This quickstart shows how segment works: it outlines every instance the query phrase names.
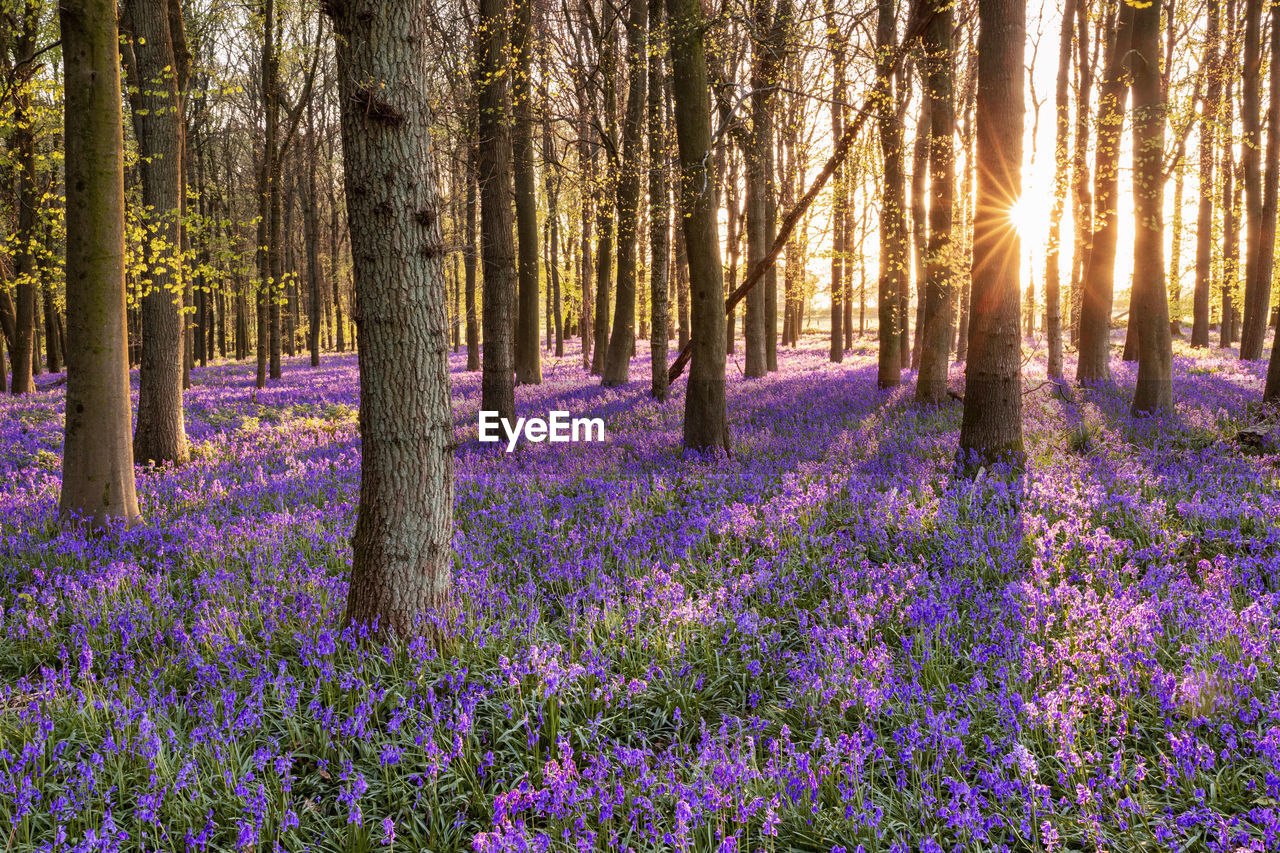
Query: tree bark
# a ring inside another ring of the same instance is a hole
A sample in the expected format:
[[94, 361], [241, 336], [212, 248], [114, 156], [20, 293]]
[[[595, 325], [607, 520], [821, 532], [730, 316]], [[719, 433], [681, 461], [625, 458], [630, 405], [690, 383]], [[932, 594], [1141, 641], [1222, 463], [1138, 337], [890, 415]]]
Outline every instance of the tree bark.
[[477, 167], [481, 198], [481, 250], [484, 294], [483, 317], [482, 410], [498, 412], [499, 417], [514, 421], [513, 313], [516, 284], [515, 251], [512, 236], [512, 152], [506, 101], [506, 75], [507, 34], [504, 0], [480, 0], [477, 30], [476, 90], [478, 110]]
[[1135, 7], [1121, 0], [1101, 90], [1095, 159], [1094, 224], [1082, 284], [1081, 324], [1077, 380], [1081, 382], [1105, 382], [1110, 380], [1110, 328], [1114, 286], [1114, 269], [1117, 247], [1119, 214], [1117, 205], [1120, 147], [1128, 89], [1125, 78]]
[[1165, 282], [1163, 209], [1165, 124], [1167, 107], [1160, 74], [1160, 6], [1154, 3], [1135, 10], [1132, 33], [1133, 122], [1135, 232], [1134, 251], [1134, 292], [1129, 321], [1138, 334], [1138, 372], [1132, 412], [1136, 416], [1172, 409], [1172, 354], [1171, 331]]
[[[35, 349], [36, 287], [39, 276], [36, 255], [39, 223], [40, 193], [36, 183], [36, 143], [31, 91], [24, 82], [18, 85], [14, 93], [13, 132], [10, 145], [17, 167], [14, 171], [14, 200], [17, 206], [14, 268], [16, 302], [11, 356], [12, 378], [10, 389], [15, 396], [35, 391], [33, 375], [38, 354]], [[15, 42], [15, 58], [24, 65], [34, 62], [40, 9], [38, 0], [28, 0], [18, 9], [22, 19]]]
[[1220, 20], [1219, 0], [1207, 0], [1207, 26], [1205, 52], [1202, 65], [1208, 81], [1199, 130], [1199, 175], [1200, 197], [1197, 218], [1196, 251], [1196, 278], [1193, 296], [1193, 320], [1190, 344], [1194, 348], [1207, 348], [1209, 344], [1209, 314], [1212, 279], [1212, 256], [1214, 213], [1213, 204], [1215, 145], [1221, 100], [1222, 70], [1218, 57]]
[[914, 332], [911, 367], [917, 370], [920, 366], [921, 356], [920, 347], [926, 299], [925, 294], [927, 274], [928, 236], [926, 189], [928, 185], [932, 102], [927, 74], [921, 62], [922, 97], [913, 149], [910, 191], [911, 231], [917, 298], [916, 326]]
[[67, 250], [66, 271], [69, 347], [62, 477], [59, 512], [62, 519], [84, 520], [97, 528], [114, 519], [129, 525], [139, 520], [131, 440], [131, 406], [128, 370], [124, 268], [124, 217], [123, 130], [116, 3], [112, 0], [62, 0], [59, 7], [65, 86], [65, 157]]
[[954, 196], [954, 154], [952, 146], [955, 127], [953, 93], [952, 11], [946, 0], [942, 0], [935, 7], [935, 13], [924, 33], [924, 47], [927, 76], [927, 91], [924, 96], [929, 104], [929, 168], [931, 193], [926, 250], [927, 265], [923, 291], [919, 297], [924, 304], [921, 338], [921, 356], [917, 381], [916, 400], [923, 403], [940, 403], [946, 400], [950, 349], [950, 311], [953, 270], [951, 233]]
[[[848, 222], [847, 217], [845, 170], [842, 163], [832, 176], [832, 214], [831, 307], [829, 361], [836, 363], [843, 362], [843, 303]], [[843, 127], [845, 91], [845, 71], [847, 39], [837, 25], [833, 0], [826, 0], [824, 7], [825, 11], [829, 49], [832, 55], [834, 69], [831, 111], [832, 139], [837, 140], [843, 136]]]
[[1089, 0], [1073, 0], [1076, 16], [1076, 42], [1077, 46], [1076, 131], [1072, 161], [1073, 181], [1073, 221], [1075, 230], [1071, 271], [1070, 316], [1070, 337], [1072, 345], [1078, 347], [1080, 340], [1080, 318], [1083, 304], [1082, 283], [1092, 236], [1092, 219], [1093, 203], [1088, 162], [1088, 153], [1090, 130], [1090, 104], [1093, 81], [1093, 56], [1090, 49], [1089, 14]]
[[419, 618], [446, 605], [451, 581], [453, 517], [453, 439], [448, 364], [448, 298], [430, 129], [431, 107], [426, 2], [420, 0], [328, 0], [337, 38], [337, 64], [342, 103], [343, 156], [359, 327], [361, 483], [346, 620], [403, 638], [430, 631]]
[[512, 142], [516, 224], [518, 235], [517, 274], [518, 278], [515, 353], [516, 380], [521, 384], [540, 384], [542, 380], [540, 346], [539, 230], [537, 217], [536, 178], [534, 164], [531, 74], [532, 38], [531, 34], [532, 0], [512, 0], [511, 50], [512, 104]]
[[183, 406], [184, 336], [180, 197], [184, 192], [181, 145], [182, 115], [169, 17], [164, 0], [126, 0], [124, 18], [132, 44], [127, 65], [132, 88], [133, 122], [139, 148], [139, 170], [149, 238], [143, 245], [147, 276], [141, 301], [142, 352], [139, 374], [138, 411], [133, 454], [136, 461], [159, 465], [189, 461]]
[[629, 15], [626, 26], [627, 39], [626, 64], [628, 71], [628, 89], [622, 135], [622, 153], [618, 171], [617, 209], [618, 215], [617, 275], [613, 323], [602, 373], [602, 384], [607, 387], [625, 384], [629, 377], [629, 365], [636, 319], [636, 251], [640, 196], [641, 166], [646, 97], [645, 92], [647, 69], [647, 0], [629, 0]]
[[707, 166], [711, 151], [711, 115], [703, 37], [703, 18], [699, 0], [667, 0], [672, 64], [672, 85], [675, 102], [675, 121], [681, 168], [680, 196], [681, 222], [689, 267], [692, 298], [693, 349], [684, 420], [684, 446], [699, 451], [730, 448], [725, 389], [725, 303], [712, 179]]
[[1263, 0], [1246, 0], [1245, 5], [1241, 120], [1243, 129], [1242, 150], [1244, 189], [1247, 226], [1247, 243], [1240, 353], [1241, 360], [1253, 360], [1261, 357], [1267, 319], [1271, 270], [1266, 243], [1266, 204], [1264, 200], [1261, 170], [1262, 133], [1261, 118], [1261, 70], [1262, 66], [1261, 31]]
[[908, 242], [906, 230], [902, 131], [890, 81], [894, 73], [890, 58], [896, 50], [896, 3], [892, 0], [878, 0], [877, 53], [877, 79], [883, 82], [884, 93], [877, 105], [883, 176], [881, 211], [879, 297], [879, 361], [877, 383], [880, 388], [896, 387], [901, 382], [902, 348], [900, 337], [902, 322], [902, 304], [908, 260]]
[[650, 344], [651, 378], [650, 395], [658, 400], [666, 400], [669, 385], [667, 380], [668, 332], [670, 323], [668, 299], [670, 262], [670, 196], [667, 176], [668, 148], [664, 106], [666, 87], [664, 69], [667, 42], [663, 18], [663, 0], [649, 0], [648, 7], [651, 49], [649, 58], [647, 116], [649, 144], [649, 187], [651, 333]]
[[467, 146], [467, 159], [465, 170], [467, 184], [465, 194], [465, 243], [464, 266], [465, 288], [464, 298], [466, 319], [467, 371], [481, 370], [480, 341], [477, 305], [477, 284], [476, 279], [478, 250], [476, 236], [477, 194], [476, 190], [477, 170], [474, 117], [472, 115]]
[[1070, 128], [1070, 67], [1076, 6], [1085, 0], [1067, 0], [1060, 32], [1059, 56], [1055, 92], [1054, 192], [1046, 254], [1045, 288], [1047, 352], [1047, 373], [1050, 378], [1061, 379], [1063, 371], [1063, 357], [1061, 315], [1061, 226], [1068, 189], [1070, 164], [1068, 151]]
[[973, 244], [971, 314], [963, 418], [959, 443], [962, 466], [1003, 460], [1020, 465], [1024, 458], [1021, 416], [1021, 356], [1019, 320], [1020, 238], [1009, 213], [1021, 194], [1024, 109], [1024, 84], [1025, 4], [1017, 0], [978, 0], [979, 30], [977, 53], [977, 189]]

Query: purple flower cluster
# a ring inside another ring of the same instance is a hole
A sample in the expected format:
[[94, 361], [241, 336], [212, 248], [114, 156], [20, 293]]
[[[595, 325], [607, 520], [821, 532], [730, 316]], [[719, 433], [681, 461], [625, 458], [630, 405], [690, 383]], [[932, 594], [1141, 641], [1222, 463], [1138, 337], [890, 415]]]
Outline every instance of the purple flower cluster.
[[[250, 364], [196, 369], [187, 402], [193, 461], [182, 469], [138, 470], [145, 525], [89, 536], [56, 524], [63, 392], [0, 399], [0, 823], [11, 848], [45, 851], [381, 849], [503, 851], [831, 849], [845, 851], [1280, 850], [1280, 458], [1237, 441], [1260, 387], [1261, 366], [1180, 350], [1175, 362], [1176, 413], [1135, 423], [1126, 416], [1133, 369], [1116, 364], [1117, 387], [1085, 390], [1066, 403], [1044, 386], [1025, 396], [1028, 469], [952, 476], [960, 407], [915, 408], [908, 389], [877, 391], [872, 350], [832, 366], [819, 342], [781, 355], [781, 372], [749, 383], [729, 366], [733, 456], [709, 460], [680, 451], [681, 388], [664, 404], [647, 399], [645, 381], [605, 390], [583, 375], [577, 352], [544, 362], [545, 384], [517, 389], [518, 414], [604, 418], [607, 444], [525, 444], [514, 454], [476, 440], [480, 377], [452, 361], [458, 485], [454, 607], [440, 625], [444, 641], [376, 646], [341, 625], [359, 474], [358, 385], [354, 357], [287, 362], [283, 381], [255, 394]], [[642, 341], [631, 375], [643, 377], [649, 358]], [[1043, 381], [1043, 363], [1029, 362], [1028, 388]]]

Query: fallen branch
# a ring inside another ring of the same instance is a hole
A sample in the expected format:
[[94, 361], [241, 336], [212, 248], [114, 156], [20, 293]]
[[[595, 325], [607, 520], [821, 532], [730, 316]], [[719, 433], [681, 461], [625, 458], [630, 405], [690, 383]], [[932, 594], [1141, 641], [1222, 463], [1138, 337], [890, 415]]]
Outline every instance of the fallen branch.
[[[805, 193], [783, 219], [770, 251], [751, 268], [743, 281], [725, 300], [725, 310], [727, 315], [765, 275], [776, 262], [798, 223], [834, 173], [847, 157], [857, 136], [879, 100], [888, 96], [887, 86], [915, 40], [920, 36], [935, 13], [929, 0], [915, 0], [911, 21], [893, 55], [888, 74], [880, 77], [838, 142], [831, 156]], [[692, 355], [693, 338], [689, 339], [668, 371], [668, 383], [673, 382], [682, 374]]]

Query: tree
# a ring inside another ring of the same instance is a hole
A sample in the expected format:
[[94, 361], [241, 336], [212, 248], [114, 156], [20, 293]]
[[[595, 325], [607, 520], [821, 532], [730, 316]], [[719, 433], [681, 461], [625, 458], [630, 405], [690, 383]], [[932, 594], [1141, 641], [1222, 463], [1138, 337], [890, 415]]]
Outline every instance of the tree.
[[1020, 196], [1023, 149], [1025, 6], [1020, 0], [979, 0], [978, 17], [976, 134], [977, 192], [974, 224], [969, 343], [963, 415], [959, 446], [963, 464], [974, 458], [987, 464], [1001, 459], [1020, 465], [1024, 457], [1021, 416], [1021, 354], [1019, 329], [1020, 263], [1020, 240], [1010, 212]]
[[499, 416], [514, 421], [513, 310], [516, 283], [515, 252], [512, 236], [512, 152], [506, 108], [506, 59], [507, 37], [504, 0], [481, 0], [476, 30], [477, 171], [481, 200], [481, 250], [483, 294], [482, 410], [499, 412]]
[[167, 0], [125, 0], [123, 21], [131, 39], [124, 53], [131, 90], [133, 124], [139, 147], [139, 167], [148, 238], [144, 243], [147, 281], [141, 303], [141, 330], [142, 338], [137, 421], [134, 438], [134, 459], [142, 463], [184, 463], [189, 460], [183, 405], [184, 320], [182, 315], [184, 268], [182, 253], [180, 196], [185, 193], [182, 156], [183, 112], [176, 72], [175, 43], [182, 39], [171, 32]]
[[877, 111], [883, 170], [881, 213], [879, 296], [879, 364], [877, 382], [880, 388], [896, 387], [901, 381], [902, 351], [901, 331], [908, 256], [908, 244], [906, 224], [903, 151], [901, 121], [896, 109], [891, 80], [894, 74], [892, 59], [896, 49], [896, 3], [892, 0], [878, 0], [877, 53], [876, 73], [884, 88], [884, 95], [878, 100]]
[[708, 84], [703, 36], [704, 26], [700, 0], [667, 0], [676, 130], [680, 164], [679, 195], [682, 227], [689, 269], [691, 293], [692, 356], [684, 420], [684, 445], [689, 448], [701, 451], [730, 448], [725, 390], [725, 302], [712, 178], [708, 167], [712, 146]]
[[[1280, 111], [1280, 5], [1272, 4], [1271, 45], [1269, 128], [1267, 151], [1267, 206], [1269, 214], [1269, 239], [1273, 248], [1275, 242], [1277, 191], [1280, 180]], [[1280, 333], [1273, 342], [1264, 391], [1264, 401], [1273, 404], [1280, 402]]]
[[615, 386], [627, 383], [635, 330], [636, 308], [636, 251], [640, 196], [641, 165], [646, 100], [645, 96], [647, 45], [648, 0], [629, 0], [629, 15], [626, 25], [627, 40], [626, 65], [628, 72], [628, 89], [623, 128], [622, 152], [618, 170], [617, 203], [617, 266], [615, 311], [602, 372], [602, 383], [606, 386]]
[[512, 54], [511, 71], [512, 122], [511, 127], [516, 224], [518, 234], [516, 339], [514, 352], [516, 380], [522, 384], [540, 384], [542, 380], [539, 339], [539, 252], [535, 169], [533, 161], [531, 71], [531, 24], [532, 0], [512, 0], [510, 49]]
[[1061, 259], [1061, 226], [1068, 189], [1070, 163], [1068, 150], [1070, 123], [1069, 98], [1070, 68], [1076, 5], [1084, 0], [1068, 0], [1063, 16], [1060, 32], [1059, 56], [1055, 92], [1054, 192], [1045, 262], [1046, 267], [1045, 282], [1047, 352], [1047, 375], [1056, 380], [1062, 378], [1062, 346], [1060, 273]]
[[1120, 0], [1109, 46], [1107, 63], [1101, 87], [1094, 174], [1094, 218], [1083, 276], [1077, 380], [1081, 382], [1104, 382], [1110, 380], [1110, 330], [1119, 217], [1117, 205], [1120, 147], [1128, 90], [1125, 76], [1131, 38], [1134, 8], [1127, 0]]
[[425, 47], [426, 3], [421, 0], [329, 0], [326, 8], [334, 20], [342, 111], [343, 158], [359, 323], [361, 482], [346, 619], [361, 626], [377, 622], [379, 632], [405, 637], [420, 632], [419, 616], [446, 605], [451, 579], [453, 516], [453, 439], [448, 368], [448, 298], [430, 129], [429, 57]]
[[65, 84], [65, 148], [67, 256], [66, 289], [69, 344], [60, 516], [81, 518], [98, 527], [115, 518], [129, 525], [139, 520], [131, 440], [131, 408], [126, 346], [123, 142], [123, 120], [120, 95], [119, 42], [115, 0], [64, 0], [59, 4]]
[[651, 312], [651, 397], [665, 401], [668, 392], [667, 371], [668, 326], [670, 322], [668, 297], [670, 257], [670, 205], [667, 173], [668, 147], [664, 108], [666, 86], [664, 69], [666, 40], [663, 24], [663, 0], [649, 0], [648, 10], [652, 49], [649, 57], [647, 118], [649, 146], [650, 292]]
[[1160, 74], [1160, 5], [1152, 3], [1135, 10], [1132, 34], [1134, 189], [1135, 224], [1133, 297], [1130, 317], [1138, 336], [1138, 375], [1132, 410], [1136, 416], [1172, 409], [1172, 350], [1167, 291], [1165, 285], [1163, 207], [1166, 102]]
[[929, 103], [929, 171], [931, 179], [931, 200], [928, 225], [926, 277], [920, 299], [924, 302], [920, 366], [917, 379], [916, 400], [927, 403], [939, 403], [946, 399], [950, 348], [950, 314], [952, 269], [951, 240], [955, 169], [952, 144], [955, 130], [951, 39], [952, 9], [944, 0], [935, 7], [935, 12], [924, 32], [924, 50], [927, 73], [927, 91], [925, 95]]
[[25, 78], [35, 71], [40, 0], [27, 0], [18, 7], [20, 22], [13, 36], [14, 47], [12, 64], [6, 54], [5, 61], [12, 74], [13, 130], [10, 147], [17, 167], [13, 179], [17, 211], [14, 236], [15, 250], [14, 268], [16, 305], [11, 319], [12, 329], [6, 336], [11, 340], [12, 393], [16, 395], [34, 392], [33, 367], [38, 355], [35, 350], [36, 287], [39, 274], [37, 268], [37, 247], [39, 236], [40, 191], [37, 185], [36, 135], [33, 127], [35, 119], [30, 86]]
[[[1261, 32], [1263, 0], [1246, 0], [1241, 114], [1243, 133], [1242, 149], [1245, 204], [1247, 219], [1247, 244], [1240, 354], [1242, 361], [1261, 358], [1269, 311], [1270, 284], [1275, 234], [1275, 177], [1278, 164], [1273, 159], [1267, 162], [1266, 190], [1262, 183], [1261, 72], [1262, 67]], [[1272, 137], [1276, 139], [1280, 122], [1271, 119]], [[1272, 117], [1280, 106], [1273, 100], [1269, 112]]]
[[1190, 343], [1193, 348], [1207, 348], [1209, 344], [1209, 321], [1210, 293], [1212, 282], [1212, 250], [1214, 215], [1213, 200], [1216, 131], [1220, 110], [1222, 75], [1218, 54], [1220, 17], [1218, 0], [1207, 0], [1207, 34], [1202, 69], [1209, 79], [1199, 129], [1199, 182], [1201, 194], [1197, 218], [1196, 253], [1196, 278], [1193, 296], [1193, 323]]
[[[832, 235], [831, 286], [831, 302], [830, 361], [838, 363], [843, 362], [843, 297], [845, 274], [844, 270], [847, 238], [846, 205], [847, 192], [844, 166], [840, 165], [832, 177], [831, 225]], [[831, 108], [832, 139], [840, 139], [843, 133], [847, 39], [837, 25], [833, 0], [826, 0], [824, 5], [828, 42], [833, 61], [833, 83]]]

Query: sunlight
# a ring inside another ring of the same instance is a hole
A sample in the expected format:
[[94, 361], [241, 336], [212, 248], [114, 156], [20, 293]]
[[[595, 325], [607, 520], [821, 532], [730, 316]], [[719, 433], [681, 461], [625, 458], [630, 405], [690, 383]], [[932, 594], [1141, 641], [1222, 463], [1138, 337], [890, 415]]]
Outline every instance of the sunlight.
[[1009, 216], [1023, 242], [1038, 246], [1047, 242], [1048, 232], [1048, 208], [1040, 204], [1034, 193], [1025, 192], [1009, 210]]

